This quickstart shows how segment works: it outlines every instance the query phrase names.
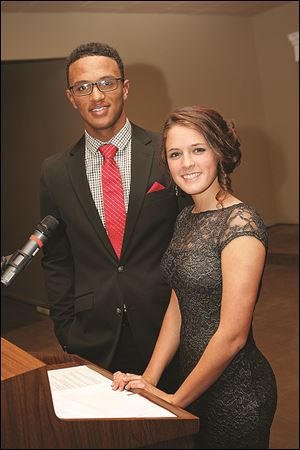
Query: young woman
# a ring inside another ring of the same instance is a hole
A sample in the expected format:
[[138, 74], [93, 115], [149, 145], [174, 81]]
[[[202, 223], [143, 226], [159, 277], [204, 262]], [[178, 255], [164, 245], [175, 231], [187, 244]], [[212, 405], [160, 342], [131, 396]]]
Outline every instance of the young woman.
[[[200, 418], [200, 431], [197, 437], [195, 448], [234, 449], [269, 449], [269, 434], [276, 407], [277, 393], [275, 377], [270, 365], [255, 344], [252, 331], [253, 312], [258, 298], [267, 250], [267, 234], [263, 221], [257, 212], [234, 195], [231, 188], [230, 175], [240, 161], [240, 144], [233, 125], [228, 124], [216, 111], [200, 106], [181, 108], [171, 114], [164, 126], [162, 157], [175, 184], [193, 198], [194, 205], [186, 207], [178, 216], [173, 238], [162, 260], [161, 269], [173, 289], [170, 301], [152, 357], [142, 376], [118, 372], [114, 374], [113, 389], [124, 389], [143, 388], [172, 403], [189, 410]], [[179, 347], [182, 384], [174, 394], [168, 394], [156, 388], [161, 375]]]

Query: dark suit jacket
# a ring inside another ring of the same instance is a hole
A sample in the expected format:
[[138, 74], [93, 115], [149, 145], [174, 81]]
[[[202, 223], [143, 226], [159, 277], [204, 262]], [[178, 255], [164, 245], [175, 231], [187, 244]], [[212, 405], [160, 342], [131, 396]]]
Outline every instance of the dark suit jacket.
[[[123, 313], [123, 304], [126, 304], [131, 329], [146, 365], [151, 356], [170, 297], [170, 288], [162, 278], [160, 271], [160, 260], [172, 236], [175, 220], [178, 213], [178, 200], [165, 172], [159, 165], [158, 157], [160, 142], [159, 135], [145, 130], [132, 124], [132, 166], [130, 195], [122, 253], [119, 261], [114, 252], [98, 214], [91, 195], [85, 171], [84, 152], [84, 137], [69, 151], [52, 156], [43, 162], [41, 180], [41, 217], [51, 214], [62, 222], [57, 234], [45, 246], [42, 264], [44, 270], [50, 308], [56, 335], [62, 346], [69, 352], [84, 356], [91, 361], [95, 360], [103, 367], [109, 367], [117, 345]], [[146, 194], [155, 181], [167, 186], [167, 189]]]

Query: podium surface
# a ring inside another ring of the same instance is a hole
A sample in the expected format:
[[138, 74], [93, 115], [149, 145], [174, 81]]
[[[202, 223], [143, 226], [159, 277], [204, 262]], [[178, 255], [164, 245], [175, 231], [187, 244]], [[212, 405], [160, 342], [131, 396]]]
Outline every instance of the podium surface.
[[199, 419], [186, 411], [168, 403], [151, 394], [137, 390], [138, 394], [143, 396], [173, 413], [176, 417], [152, 418], [126, 418], [60, 419], [55, 415], [47, 370], [85, 365], [108, 378], [112, 379], [112, 374], [106, 370], [101, 368], [78, 356], [62, 352], [52, 353], [40, 353], [30, 354], [1, 337], [1, 410], [1, 448], [20, 448], [24, 449], [45, 448], [65, 448], [69, 449], [84, 448], [183, 448], [193, 448], [193, 435], [199, 430]]

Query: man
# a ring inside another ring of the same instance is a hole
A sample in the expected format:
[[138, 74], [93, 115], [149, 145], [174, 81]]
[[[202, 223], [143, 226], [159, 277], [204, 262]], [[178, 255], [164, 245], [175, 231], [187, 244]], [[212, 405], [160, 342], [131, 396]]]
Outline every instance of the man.
[[[170, 296], [170, 289], [160, 275], [160, 260], [172, 236], [175, 219], [179, 211], [178, 200], [166, 174], [160, 167], [158, 158], [160, 142], [159, 135], [136, 126], [127, 119], [124, 106], [129, 90], [129, 81], [125, 79], [123, 64], [117, 51], [109, 46], [98, 43], [90, 43], [78, 47], [71, 53], [67, 63], [67, 97], [82, 118], [85, 130], [84, 135], [69, 151], [52, 156], [43, 162], [41, 180], [41, 216], [52, 215], [60, 220], [60, 229], [45, 248], [42, 262], [55, 333], [65, 351], [80, 355], [111, 371], [121, 370], [127, 372], [142, 373], [153, 350]], [[119, 191], [117, 205], [108, 195], [116, 197]], [[104, 152], [113, 149], [113, 154], [109, 156]]]

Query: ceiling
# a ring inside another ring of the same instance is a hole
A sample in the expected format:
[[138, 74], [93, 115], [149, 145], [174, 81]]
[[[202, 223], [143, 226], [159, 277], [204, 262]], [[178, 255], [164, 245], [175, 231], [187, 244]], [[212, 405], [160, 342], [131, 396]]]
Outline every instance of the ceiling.
[[230, 15], [251, 16], [267, 11], [277, 6], [290, 3], [289, 1], [1, 1], [1, 11], [15, 13], [45, 13], [49, 12], [56, 13], [85, 12], [128, 13], [167, 13], [190, 14]]

